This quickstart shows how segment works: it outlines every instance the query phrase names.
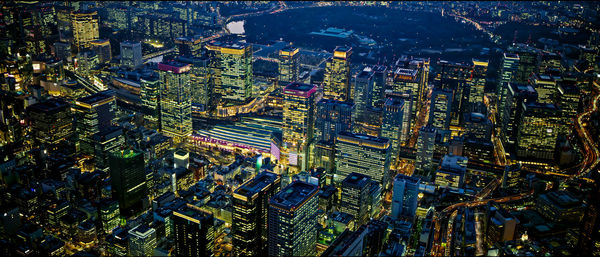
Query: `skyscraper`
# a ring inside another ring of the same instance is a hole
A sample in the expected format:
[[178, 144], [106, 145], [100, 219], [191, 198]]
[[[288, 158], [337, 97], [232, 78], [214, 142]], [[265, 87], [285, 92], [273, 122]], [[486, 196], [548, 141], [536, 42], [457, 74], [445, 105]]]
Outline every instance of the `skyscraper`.
[[392, 204], [391, 217], [397, 219], [402, 217], [411, 219], [415, 217], [417, 206], [418, 200], [419, 186], [420, 180], [419, 178], [407, 176], [402, 174], [399, 174], [394, 178], [393, 187]]
[[396, 159], [401, 142], [407, 141], [408, 137], [408, 130], [404, 126], [404, 120], [403, 118], [406, 110], [405, 103], [403, 99], [397, 96], [390, 95], [386, 100], [384, 104], [383, 113], [383, 121], [381, 131], [381, 136], [390, 139], [392, 162]]
[[353, 215], [355, 222], [355, 228], [359, 227], [367, 222], [369, 217], [369, 201], [368, 201], [371, 182], [371, 178], [368, 176], [363, 174], [352, 172], [341, 182], [341, 188], [340, 211]]
[[464, 132], [471, 134], [475, 138], [483, 140], [490, 140], [492, 133], [492, 124], [490, 120], [484, 114], [473, 112], [468, 113], [464, 113], [463, 124]]
[[84, 49], [89, 47], [91, 42], [99, 38], [99, 24], [98, 13], [95, 11], [80, 11], [76, 12], [71, 12], [71, 26], [73, 34], [74, 42], [75, 46], [80, 50]]
[[544, 74], [532, 74], [529, 78], [529, 82], [535, 89], [538, 94], [537, 102], [547, 104], [552, 104], [556, 103], [556, 97], [558, 96], [558, 92], [557, 83], [556, 79], [551, 76]]
[[76, 100], [72, 110], [74, 112], [77, 135], [79, 139], [78, 142], [78, 151], [90, 155], [94, 153], [94, 144], [93, 135], [99, 132], [104, 131], [110, 128], [116, 111], [116, 102], [115, 97], [111, 95], [106, 91], [102, 91]]
[[95, 40], [90, 42], [91, 46], [91, 50], [95, 52], [96, 53], [98, 57], [98, 61], [101, 63], [107, 63], [111, 61], [112, 59], [111, 47], [110, 42], [108, 39], [98, 39], [100, 40]]
[[368, 105], [371, 107], [378, 107], [382, 105], [377, 106], [378, 101], [381, 105], [381, 100], [383, 100], [385, 96], [385, 90], [387, 86], [387, 82], [388, 72], [386, 65], [376, 65], [371, 68], [374, 73], [374, 80], [372, 93], [371, 98], [371, 103]]
[[323, 98], [316, 104], [315, 127], [315, 136], [317, 140], [326, 141], [333, 141], [338, 133], [342, 131], [351, 131], [352, 125], [352, 113], [355, 105], [351, 102], [346, 102]]
[[222, 100], [229, 101], [236, 104], [244, 103], [252, 97], [253, 78], [252, 67], [252, 45], [247, 43], [237, 42], [233, 43], [229, 42], [226, 43], [217, 41], [211, 41], [205, 46], [209, 51], [210, 58], [212, 62], [211, 67], [213, 70], [215, 82], [215, 92], [220, 94]]
[[[499, 111], [500, 123], [503, 143], [513, 146], [517, 139], [517, 135], [519, 128], [521, 125], [520, 120], [526, 103], [536, 102], [538, 96], [536, 90], [530, 85], [526, 85], [515, 83], [506, 83], [507, 92], [504, 98], [502, 99]], [[505, 146], [505, 148], [513, 148]]]
[[451, 110], [453, 103], [453, 94], [452, 90], [435, 88], [433, 91], [431, 98], [431, 104], [428, 124], [438, 129], [449, 129], [451, 118]]
[[347, 132], [340, 132], [336, 139], [336, 173], [334, 177], [337, 184], [341, 183], [350, 173], [354, 172], [370, 176], [375, 181], [381, 184], [383, 189], [387, 188], [390, 181], [389, 174], [389, 169], [391, 161], [391, 147], [389, 139], [360, 134], [356, 134]]
[[353, 98], [355, 105], [353, 116], [353, 120], [356, 122], [364, 122], [367, 109], [370, 105], [371, 100], [371, 94], [373, 89], [374, 79], [374, 74], [370, 67], [366, 67], [356, 76], [355, 83], [354, 96]]
[[186, 137], [192, 133], [191, 100], [190, 71], [192, 65], [175, 62], [169, 62], [167, 63], [159, 63], [158, 67], [159, 71], [160, 85], [160, 101], [161, 131], [168, 136], [174, 137], [175, 141], [182, 141]]
[[557, 138], [562, 126], [559, 109], [553, 104], [543, 104], [535, 103], [526, 103], [523, 113], [518, 132], [517, 141], [517, 157], [529, 160], [542, 160], [549, 161], [554, 160]]
[[418, 136], [416, 149], [417, 149], [416, 155], [415, 168], [415, 172], [423, 176], [427, 177], [432, 170], [433, 166], [433, 156], [435, 144], [435, 140], [437, 132], [437, 129], [432, 126], [428, 125], [420, 128], [419, 131], [419, 136]]
[[289, 84], [283, 91], [284, 96], [283, 121], [282, 138], [284, 155], [287, 155], [287, 162], [284, 158], [284, 164], [292, 166], [299, 166], [302, 170], [306, 170], [308, 155], [307, 156], [308, 145], [313, 138], [314, 120], [314, 113], [316, 86], [294, 82]]
[[122, 149], [125, 145], [125, 137], [123, 134], [123, 129], [119, 126], [112, 126], [106, 130], [97, 133], [93, 135], [93, 139], [95, 143], [94, 148], [94, 160], [96, 161], [95, 165], [97, 169], [105, 170], [108, 169], [108, 160], [110, 155], [114, 152]]
[[149, 76], [140, 78], [141, 89], [140, 90], [140, 97], [142, 106], [144, 113], [144, 119], [145, 123], [148, 128], [158, 130], [160, 127], [160, 81], [158, 77], [152, 76]]
[[233, 221], [232, 225], [233, 241], [236, 256], [266, 256], [268, 252], [267, 244], [268, 234], [267, 228], [268, 220], [267, 212], [269, 204], [268, 201], [275, 193], [279, 191], [280, 183], [280, 177], [274, 173], [266, 172], [262, 172], [233, 191]]
[[132, 229], [128, 231], [128, 242], [129, 254], [132, 256], [151, 256], [155, 255], [154, 250], [157, 245], [157, 239], [156, 230], [145, 225], [139, 225]]
[[343, 101], [351, 100], [353, 95], [352, 94], [350, 86], [350, 58], [352, 54], [352, 47], [343, 47], [339, 46], [334, 50], [333, 57], [327, 60], [324, 78], [324, 97], [326, 98]]
[[484, 96], [484, 91], [486, 82], [487, 70], [489, 62], [486, 60], [481, 60], [473, 59], [472, 61], [473, 69], [472, 73], [472, 77], [469, 81], [468, 108], [465, 109], [470, 112], [476, 112], [485, 113]]
[[202, 53], [202, 38], [200, 37], [180, 37], [175, 39], [175, 44], [177, 48], [178, 53], [180, 56], [191, 57], [200, 57]]
[[318, 232], [317, 230], [318, 186], [299, 181], [294, 181], [275, 195], [269, 200], [268, 221], [268, 256], [311, 256], [315, 255]]
[[515, 54], [519, 56], [519, 62], [516, 74], [514, 80], [518, 83], [527, 83], [528, 80], [531, 74], [538, 72], [538, 68], [540, 60], [540, 54], [539, 50], [531, 46], [524, 44], [515, 44], [508, 47], [507, 51], [511, 53]]
[[192, 110], [204, 112], [213, 109], [214, 105], [213, 86], [213, 81], [212, 72], [210, 66], [210, 60], [205, 57], [180, 57], [176, 59], [181, 63], [191, 64], [190, 76], [192, 100]]
[[143, 64], [141, 42], [125, 41], [120, 43], [120, 62], [122, 66], [132, 69], [137, 69]]
[[[502, 61], [502, 65], [500, 69], [500, 76], [497, 85], [497, 91], [496, 89], [497, 98], [501, 103], [508, 92], [508, 88], [507, 84], [510, 82], [516, 82], [516, 78], [519, 65], [519, 56], [516, 54], [504, 53]], [[498, 106], [498, 114], [502, 108], [501, 106]]]
[[143, 153], [133, 150], [122, 150], [114, 152], [110, 155], [109, 160], [111, 183], [114, 197], [119, 201], [120, 213], [124, 216], [128, 217], [134, 215], [142, 210], [144, 206], [144, 201], [147, 201], [148, 194], [147, 193], [145, 165]]
[[35, 140], [40, 143], [45, 145], [46, 149], [54, 150], [58, 149], [58, 145], [66, 140], [73, 132], [73, 120], [70, 107], [67, 103], [61, 100], [51, 100], [39, 103], [26, 107], [31, 121], [31, 127]]
[[299, 62], [298, 60], [300, 55], [299, 53], [299, 49], [293, 46], [289, 45], [279, 51], [279, 63], [278, 67], [279, 75], [279, 85], [284, 86], [292, 82], [296, 82], [298, 80], [299, 72]]
[[204, 211], [193, 205], [188, 204], [181, 209], [173, 212], [173, 217], [172, 215], [175, 241], [175, 254], [178, 256], [213, 256], [214, 243], [215, 237], [214, 218], [212, 214]]

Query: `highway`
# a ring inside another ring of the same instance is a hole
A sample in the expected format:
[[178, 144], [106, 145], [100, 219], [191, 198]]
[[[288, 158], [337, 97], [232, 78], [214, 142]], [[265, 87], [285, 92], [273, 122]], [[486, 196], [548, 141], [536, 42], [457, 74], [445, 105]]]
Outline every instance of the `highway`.
[[584, 148], [586, 152], [582, 166], [578, 172], [570, 177], [568, 179], [583, 178], [589, 178], [590, 172], [596, 168], [600, 162], [600, 153], [597, 145], [592, 139], [588, 132], [585, 128], [584, 124], [584, 120], [589, 118], [592, 113], [598, 111], [598, 103], [600, 100], [600, 86], [597, 81], [594, 81], [593, 84], [596, 89], [592, 91], [596, 94], [592, 101], [591, 107], [586, 109], [586, 111], [578, 115], [577, 119], [577, 124], [576, 129], [578, 136], [584, 139]]

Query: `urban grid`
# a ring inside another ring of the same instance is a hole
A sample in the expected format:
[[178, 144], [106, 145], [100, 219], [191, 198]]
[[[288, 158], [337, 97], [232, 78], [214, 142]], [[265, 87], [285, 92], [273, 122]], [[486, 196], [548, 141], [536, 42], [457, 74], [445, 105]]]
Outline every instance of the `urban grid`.
[[600, 2], [544, 1], [17, 1], [1, 1], [0, 10], [0, 255], [7, 256], [560, 256], [600, 256]]

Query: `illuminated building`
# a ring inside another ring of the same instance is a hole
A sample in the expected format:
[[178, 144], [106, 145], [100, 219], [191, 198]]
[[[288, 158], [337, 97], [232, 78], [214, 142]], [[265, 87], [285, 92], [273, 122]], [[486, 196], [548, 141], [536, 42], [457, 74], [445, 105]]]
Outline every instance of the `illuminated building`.
[[294, 181], [275, 195], [269, 200], [268, 219], [268, 256], [315, 256], [318, 231], [317, 232], [318, 186], [299, 181]]
[[303, 84], [294, 82], [285, 87], [283, 92], [284, 98], [282, 139], [283, 143], [283, 152], [287, 154], [287, 164], [291, 166], [298, 166], [305, 171], [308, 161], [308, 153], [307, 155], [308, 145], [313, 137], [314, 121], [315, 97], [317, 88], [315, 85]]
[[574, 83], [569, 81], [564, 80], [559, 82], [557, 88], [558, 89], [557, 104], [561, 111], [564, 124], [574, 124], [574, 118], [577, 116], [579, 108], [581, 96], [581, 91]]
[[462, 156], [466, 157], [471, 160], [488, 163], [492, 163], [495, 161], [494, 152], [494, 145], [490, 139], [480, 139], [476, 137], [469, 133], [464, 135], [462, 150]]
[[53, 150], [58, 149], [58, 144], [66, 140], [73, 132], [73, 120], [70, 107], [67, 103], [60, 100], [51, 100], [39, 103], [29, 106], [27, 109], [31, 122], [31, 128], [36, 141], [45, 145], [48, 149]]
[[404, 115], [408, 108], [402, 98], [394, 96], [389, 96], [385, 101], [383, 109], [383, 120], [381, 130], [381, 137], [387, 138], [390, 140], [392, 161], [395, 161], [398, 155], [398, 152], [401, 142], [405, 142], [408, 138], [408, 130], [405, 126]]
[[233, 215], [232, 230], [233, 236], [232, 243], [235, 248], [235, 255], [246, 256], [267, 256], [268, 232], [267, 228], [268, 220], [268, 209], [269, 199], [277, 192], [279, 192], [280, 182], [280, 177], [274, 173], [266, 172], [262, 172], [255, 177], [249, 180], [233, 191]]
[[389, 139], [360, 134], [356, 134], [347, 132], [340, 132], [336, 139], [336, 154], [335, 158], [336, 168], [336, 172], [334, 179], [337, 185], [344, 180], [349, 174], [354, 172], [368, 176], [375, 181], [381, 184], [383, 188], [387, 188], [390, 181], [389, 174], [389, 169], [391, 161], [391, 147]]
[[239, 42], [232, 43], [228, 42], [211, 41], [205, 47], [209, 51], [209, 55], [212, 62], [211, 66], [214, 76], [215, 93], [219, 94], [222, 100], [230, 101], [236, 104], [244, 103], [252, 97], [253, 78], [252, 67], [252, 45], [250, 44]]
[[356, 122], [364, 122], [367, 109], [369, 107], [371, 100], [371, 93], [373, 89], [374, 79], [374, 74], [370, 67], [365, 67], [356, 77], [355, 81], [355, 85], [353, 98], [355, 105], [353, 116], [353, 120]]
[[160, 128], [160, 104], [159, 100], [160, 98], [160, 80], [156, 77], [141, 77], [140, 80], [140, 87], [141, 85], [140, 93], [141, 105], [145, 112], [144, 118], [146, 126], [152, 129], [156, 129]]
[[76, 133], [79, 139], [77, 148], [79, 152], [90, 155], [94, 153], [94, 143], [93, 135], [101, 131], [105, 131], [111, 127], [116, 110], [116, 101], [114, 96], [110, 95], [106, 90], [92, 95], [77, 99], [74, 106], [72, 108], [75, 118]]
[[120, 43], [120, 65], [132, 69], [137, 69], [143, 64], [141, 42], [125, 41]]
[[[516, 54], [504, 53], [502, 61], [502, 65], [500, 71], [500, 75], [497, 86], [497, 90], [496, 92], [499, 100], [504, 101], [503, 99], [507, 93], [508, 87], [507, 89], [507, 84], [511, 82], [516, 82], [516, 78], [519, 67], [519, 56]], [[499, 106], [499, 113], [501, 108]]]
[[157, 237], [156, 230], [145, 225], [139, 225], [129, 231], [128, 241], [129, 241], [128, 247], [130, 256], [154, 256], [154, 250], [157, 245]]
[[95, 10], [90, 12], [71, 12], [71, 23], [74, 41], [75, 46], [80, 50], [90, 47], [90, 43], [95, 40], [99, 40], [99, 25], [98, 14]]
[[[69, 210], [72, 206], [65, 200], [60, 200], [50, 205], [46, 211], [46, 212], [48, 216], [47, 220], [49, 225], [53, 227], [58, 226], [60, 226], [60, 221], [63, 216], [67, 215]], [[4, 233], [9, 232], [8, 230]]]
[[428, 177], [429, 172], [431, 172], [433, 168], [433, 156], [437, 131], [435, 127], [427, 125], [420, 128], [419, 131], [419, 135], [417, 141], [416, 150], [417, 148], [415, 163], [415, 172]]
[[538, 94], [537, 102], [545, 104], [555, 104], [555, 97], [558, 91], [557, 88], [557, 81], [552, 77], [548, 75], [542, 74], [532, 74], [529, 80], [529, 82], [535, 89]]
[[159, 71], [160, 89], [160, 118], [161, 132], [168, 136], [174, 137], [175, 141], [179, 142], [183, 140], [192, 133], [191, 100], [190, 69], [192, 65], [175, 62], [169, 62], [167, 63], [159, 63], [158, 67]]
[[504, 170], [502, 182], [502, 188], [516, 188], [519, 186], [521, 169], [521, 164], [515, 164], [513, 165], [507, 165]]
[[492, 133], [492, 123], [484, 114], [472, 112], [470, 113], [464, 113], [464, 117], [463, 120], [464, 124], [463, 126], [465, 134], [468, 133], [472, 135], [475, 138], [483, 140], [490, 140]]
[[484, 113], [485, 105], [483, 104], [484, 100], [484, 87], [485, 89], [487, 71], [489, 62], [486, 60], [480, 60], [472, 59], [473, 66], [472, 77], [468, 82], [469, 86], [469, 92], [468, 96], [469, 102], [469, 106], [467, 110], [471, 112], [477, 112]]
[[538, 71], [539, 62], [540, 58], [539, 54], [539, 50], [527, 45], [521, 44], [517, 44], [508, 47], [508, 52], [518, 55], [519, 59], [518, 68], [514, 78], [514, 81], [518, 83], [527, 83], [529, 76], [533, 73], [537, 73]]
[[555, 160], [554, 155], [559, 132], [564, 124], [561, 124], [560, 113], [558, 109], [555, 105], [551, 104], [527, 103], [525, 107], [518, 131], [517, 142], [517, 157], [528, 160], [532, 159]]
[[181, 19], [176, 17], [171, 17], [169, 14], [165, 17], [153, 14], [146, 14], [138, 17], [138, 23], [142, 27], [138, 30], [135, 31], [139, 32], [144, 38], [152, 39], [171, 40], [174, 38], [187, 37], [190, 29], [187, 21]]
[[468, 158], [462, 156], [458, 156], [450, 154], [444, 156], [441, 162], [441, 167], [436, 171], [435, 184], [439, 186], [446, 187], [461, 188], [464, 182]]
[[54, 46], [55, 52], [54, 50], [55, 57], [63, 61], [70, 61], [71, 59], [71, 46], [69, 43], [61, 42], [56, 42], [55, 41]]
[[175, 254], [178, 256], [213, 256], [213, 254], [215, 235], [214, 219], [213, 215], [189, 204], [179, 210], [173, 211], [173, 223], [175, 242]]
[[123, 129], [118, 126], [113, 126], [103, 131], [101, 131], [93, 135], [94, 143], [95, 141], [94, 150], [94, 155], [96, 163], [96, 168], [103, 170], [106, 170], [108, 167], [108, 163], [109, 155], [116, 151], [121, 150], [125, 145], [125, 137], [123, 134]]
[[91, 50], [95, 52], [96, 53], [98, 57], [98, 61], [101, 63], [109, 63], [112, 59], [111, 47], [110, 42], [108, 39], [102, 39], [104, 40], [98, 39], [100, 40], [95, 40], [90, 42], [91, 48]]
[[564, 71], [563, 67], [561, 63], [562, 58], [559, 54], [552, 52], [543, 52], [541, 56], [541, 59], [539, 67], [539, 73], [541, 74], [545, 74], [552, 70], [557, 71]]
[[278, 67], [279, 77], [279, 85], [285, 86], [290, 83], [298, 81], [299, 71], [299, 62], [298, 60], [300, 55], [299, 53], [299, 49], [290, 45], [285, 47], [279, 51], [279, 63]]
[[362, 174], [353, 172], [346, 176], [346, 177], [341, 183], [340, 211], [353, 215], [356, 228], [366, 223], [369, 217], [369, 192], [371, 184], [371, 179], [369, 176]]
[[313, 154], [310, 158], [311, 158], [312, 166], [315, 167], [319, 167], [323, 168], [328, 172], [333, 172], [335, 165], [335, 144], [333, 140], [331, 141], [316, 141], [314, 145]]
[[453, 94], [451, 90], [435, 88], [433, 91], [431, 98], [431, 104], [428, 124], [438, 129], [449, 129], [451, 118], [451, 111], [453, 104]]
[[415, 216], [418, 205], [418, 198], [420, 179], [416, 177], [412, 177], [401, 174], [399, 174], [394, 178], [393, 185], [393, 191], [391, 211], [391, 217], [397, 219], [402, 217], [406, 218], [410, 218], [412, 220]]
[[470, 87], [472, 84], [472, 78], [474, 70], [473, 66], [468, 64], [451, 62], [442, 60], [437, 62], [438, 68], [440, 72], [436, 74], [434, 92], [432, 95], [432, 103], [434, 98], [433, 96], [436, 90], [444, 90], [450, 92], [452, 97], [451, 99], [449, 125], [455, 127], [460, 125], [463, 117], [462, 113], [468, 109], [469, 105], [467, 101], [470, 93]]
[[60, 84], [64, 81], [65, 77], [64, 67], [63, 65], [63, 61], [59, 59], [53, 59], [45, 63], [45, 70], [44, 72], [46, 77], [46, 81], [55, 83]]
[[521, 222], [506, 210], [501, 207], [497, 204], [492, 201], [487, 204], [484, 223], [485, 235], [484, 241], [487, 246], [491, 246], [498, 242], [503, 242], [507, 241], [514, 240], [517, 225]]
[[97, 238], [96, 233], [96, 227], [93, 221], [91, 220], [86, 220], [82, 222], [77, 226], [77, 235], [76, 237], [79, 243], [85, 245], [83, 246], [88, 246], [92, 245]]
[[355, 105], [351, 102], [345, 102], [323, 98], [318, 102], [316, 107], [315, 130], [315, 136], [317, 140], [328, 141], [333, 141], [338, 133], [342, 131], [351, 131], [352, 125], [352, 112]]
[[118, 201], [110, 199], [101, 199], [99, 206], [99, 218], [102, 224], [102, 228], [105, 234], [111, 233], [110, 232], [119, 226], [120, 218], [120, 213]]
[[95, 52], [89, 51], [82, 51], [77, 54], [76, 65], [76, 73], [85, 78], [90, 78], [93, 72], [95, 72], [98, 64], [98, 57]]
[[[423, 90], [420, 83], [420, 74], [418, 74], [419, 70], [415, 69], [397, 68], [393, 74], [393, 91], [397, 93], [410, 95], [415, 102], [422, 93], [418, 90]], [[411, 104], [411, 117], [416, 117], [417, 107], [422, 105], [418, 101], [417, 104]]]
[[202, 38], [198, 37], [180, 37], [175, 39], [175, 43], [178, 55], [184, 56], [187, 57], [200, 57], [202, 53]]
[[203, 57], [179, 57], [177, 60], [182, 63], [191, 64], [190, 76], [192, 100], [192, 108], [193, 112], [199, 111], [201, 112], [208, 111], [214, 108], [215, 102], [213, 94], [213, 86], [212, 79], [213, 79], [210, 66], [210, 59]]
[[113, 197], [119, 201], [120, 212], [122, 216], [129, 217], [139, 212], [143, 209], [148, 196], [147, 192], [145, 166], [143, 153], [132, 150], [122, 150], [111, 153], [109, 160], [111, 182], [113, 193]]
[[384, 99], [385, 95], [385, 91], [387, 82], [388, 72], [387, 67], [383, 65], [376, 65], [371, 67], [374, 74], [373, 80], [374, 78], [373, 88], [371, 98], [371, 103], [369, 103], [369, 107], [378, 107], [377, 104], [380, 100]]
[[535, 202], [535, 209], [545, 218], [552, 222], [566, 224], [572, 223], [573, 224], [577, 224], [581, 222], [587, 205], [580, 199], [568, 191], [562, 190], [558, 191], [554, 191], [543, 194], [538, 197]]
[[498, 111], [500, 115], [500, 124], [503, 143], [507, 144], [511, 146], [516, 144], [518, 130], [521, 125], [520, 119], [525, 108], [525, 104], [537, 101], [537, 91], [530, 85], [526, 85], [514, 83], [506, 83], [507, 93], [501, 101], [500, 107]]
[[72, 22], [71, 13], [72, 9], [68, 7], [62, 6], [55, 7], [56, 15], [57, 26], [59, 37], [60, 42], [72, 42], [73, 38]]
[[333, 57], [327, 60], [324, 77], [324, 97], [327, 98], [341, 101], [345, 101], [353, 99], [350, 84], [350, 58], [352, 54], [352, 47], [341, 47], [337, 46], [333, 53]]

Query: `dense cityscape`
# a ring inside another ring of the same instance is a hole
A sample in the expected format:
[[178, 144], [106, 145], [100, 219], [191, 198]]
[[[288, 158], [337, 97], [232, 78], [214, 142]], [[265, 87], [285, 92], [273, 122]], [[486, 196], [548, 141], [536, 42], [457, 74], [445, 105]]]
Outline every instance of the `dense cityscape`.
[[330, 1], [4, 1], [0, 7], [0, 256], [533, 256], [600, 255], [600, 68], [600, 3], [561, 1], [515, 2], [475, 1]]

